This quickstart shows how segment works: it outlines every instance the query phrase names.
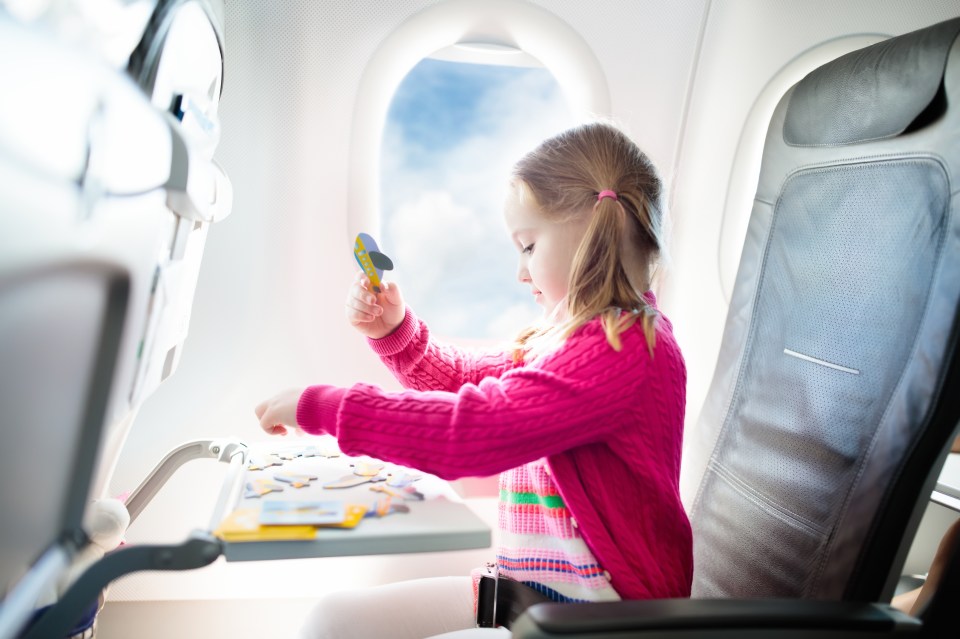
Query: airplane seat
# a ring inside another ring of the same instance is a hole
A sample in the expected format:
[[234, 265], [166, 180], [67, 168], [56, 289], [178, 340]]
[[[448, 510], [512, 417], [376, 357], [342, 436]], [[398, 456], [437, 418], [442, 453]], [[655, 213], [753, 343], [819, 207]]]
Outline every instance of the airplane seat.
[[[144, 400], [177, 370], [184, 347], [209, 227], [227, 217], [232, 209], [232, 185], [213, 155], [220, 140], [219, 103], [223, 88], [224, 52], [224, 0], [157, 0], [137, 45], [130, 54], [126, 72], [158, 112], [164, 115], [175, 133], [172, 137], [173, 167], [166, 186], [166, 225], [159, 235], [162, 246], [151, 258], [150, 273], [151, 283], [147, 317], [136, 330], [139, 347], [129, 386], [122, 389], [108, 418], [114, 426], [108, 431], [94, 481], [94, 493], [105, 495], [126, 438]], [[143, 503], [134, 505], [138, 512]]]
[[0, 449], [0, 481], [4, 486], [4, 515], [0, 520], [0, 538], [3, 542], [0, 564], [0, 584], [14, 584], [0, 606], [0, 637], [12, 637], [30, 619], [37, 601], [47, 595], [70, 566], [70, 559], [88, 543], [82, 523], [86, 503], [129, 300], [130, 278], [126, 270], [108, 262], [93, 260], [69, 260], [63, 262], [6, 271], [0, 275], [0, 356], [5, 372], [0, 389], [0, 405], [3, 409], [5, 443]]
[[[161, 38], [163, 46], [150, 46], [142, 68], [153, 68], [146, 82], [134, 79], [98, 53], [64, 37], [52, 24], [23, 20], [0, 4], [0, 83], [13, 99], [0, 101], [0, 320], [0, 403], [6, 439], [0, 455], [3, 518], [0, 550], [0, 639], [19, 636], [28, 622], [27, 637], [64, 637], [112, 579], [137, 570], [182, 570], [209, 564], [221, 553], [221, 544], [204, 532], [193, 533], [180, 545], [121, 547], [93, 565], [65, 592], [56, 592], [74, 557], [90, 543], [83, 526], [89, 500], [103, 497], [124, 439], [140, 405], [175, 369], [185, 337], [207, 228], [230, 213], [231, 183], [212, 158], [219, 134], [216, 112], [222, 78], [222, 37], [216, 30], [215, 14], [200, 9], [198, 0], [157, 3], [157, 10], [174, 10], [166, 28], [150, 30], [142, 38]], [[234, 446], [204, 446], [202, 441], [179, 458], [215, 457], [239, 467], [244, 457]], [[128, 509], [134, 518], [166, 478], [153, 473]], [[34, 622], [29, 618], [52, 598], [57, 602]]]
[[542, 604], [529, 608], [512, 626], [514, 637], [740, 636], [765, 634], [887, 636], [897, 633], [937, 636], [951, 627], [950, 608], [960, 595], [960, 552], [954, 552], [951, 568], [927, 609], [914, 618], [884, 605], [892, 596], [909, 545], [960, 421], [960, 364], [957, 357], [960, 293], [960, 108], [960, 19], [954, 19], [852, 52], [814, 70], [784, 94], [771, 120], [765, 140], [759, 182], [712, 382], [696, 432], [688, 434], [684, 471], [703, 475], [690, 515], [694, 536], [694, 581], [691, 599], [583, 604]]

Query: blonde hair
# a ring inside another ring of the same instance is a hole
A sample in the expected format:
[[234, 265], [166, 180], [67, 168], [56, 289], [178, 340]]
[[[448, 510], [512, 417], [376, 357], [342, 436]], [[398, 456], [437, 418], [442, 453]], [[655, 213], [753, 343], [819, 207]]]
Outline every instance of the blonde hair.
[[[513, 183], [523, 198], [530, 197], [540, 213], [552, 221], [564, 222], [590, 215], [587, 228], [573, 259], [567, 295], [559, 323], [532, 326], [522, 332], [515, 342], [514, 358], [519, 361], [526, 355], [538, 355], [561, 343], [578, 328], [599, 315], [609, 344], [618, 351], [622, 348], [620, 335], [640, 320], [651, 358], [654, 350], [657, 312], [643, 296], [661, 252], [662, 218], [662, 183], [651, 160], [620, 130], [606, 123], [590, 123], [573, 128], [545, 141], [521, 159], [514, 168]], [[606, 197], [598, 200], [598, 195], [605, 190], [615, 191], [616, 199]]]

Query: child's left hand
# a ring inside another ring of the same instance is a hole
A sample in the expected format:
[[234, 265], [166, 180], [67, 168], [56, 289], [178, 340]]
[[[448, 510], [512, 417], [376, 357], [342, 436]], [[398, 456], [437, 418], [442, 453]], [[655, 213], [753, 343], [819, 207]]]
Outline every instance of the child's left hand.
[[255, 413], [260, 422], [261, 428], [267, 433], [273, 435], [286, 435], [289, 430], [293, 430], [298, 434], [304, 434], [296, 420], [298, 402], [305, 389], [290, 389], [260, 403], [255, 409]]

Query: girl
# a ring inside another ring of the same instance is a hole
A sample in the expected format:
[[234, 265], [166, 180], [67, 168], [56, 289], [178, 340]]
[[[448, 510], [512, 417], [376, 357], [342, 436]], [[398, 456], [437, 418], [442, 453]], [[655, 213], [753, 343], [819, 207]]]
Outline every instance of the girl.
[[[255, 408], [262, 428], [270, 434], [285, 434], [287, 427], [334, 435], [345, 454], [367, 455], [429, 472], [446, 479], [500, 473], [498, 569], [500, 576], [519, 581], [556, 602], [688, 597], [692, 575], [691, 531], [678, 492], [686, 373], [669, 321], [657, 310], [649, 279], [661, 248], [662, 186], [652, 163], [621, 131], [597, 122], [571, 129], [541, 144], [517, 163], [505, 209], [505, 223], [519, 254], [518, 277], [544, 309], [544, 322], [521, 333], [511, 353], [471, 354], [433, 341], [424, 322], [405, 306], [397, 284], [385, 284], [376, 296], [362, 273], [349, 291], [346, 315], [408, 391], [391, 393], [364, 383], [345, 388], [322, 385], [282, 393]], [[475, 625], [473, 581], [467, 576], [412, 581], [331, 596], [317, 606], [303, 633], [309, 637], [389, 636], [419, 638]], [[383, 629], [371, 627], [372, 616], [384, 621]]]

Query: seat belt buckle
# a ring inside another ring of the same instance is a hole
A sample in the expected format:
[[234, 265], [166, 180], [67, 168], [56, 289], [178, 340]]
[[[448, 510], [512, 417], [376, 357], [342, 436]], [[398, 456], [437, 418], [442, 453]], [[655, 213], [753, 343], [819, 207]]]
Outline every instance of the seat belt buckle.
[[485, 628], [491, 628], [496, 627], [496, 614], [499, 578], [499, 570], [497, 564], [492, 562], [487, 562], [484, 568], [484, 572], [481, 576], [478, 586], [477, 611], [476, 627]]

